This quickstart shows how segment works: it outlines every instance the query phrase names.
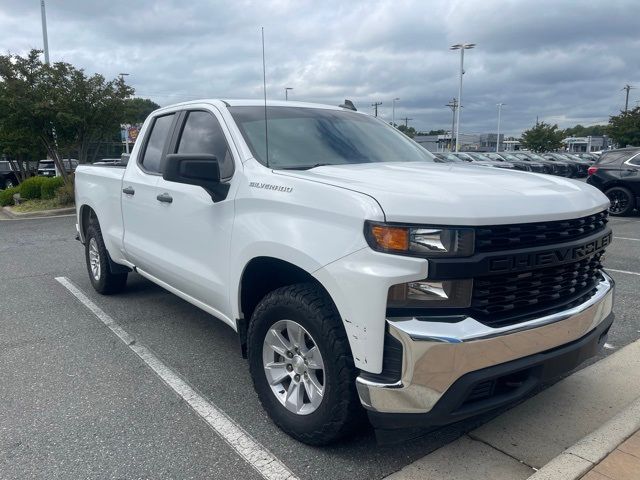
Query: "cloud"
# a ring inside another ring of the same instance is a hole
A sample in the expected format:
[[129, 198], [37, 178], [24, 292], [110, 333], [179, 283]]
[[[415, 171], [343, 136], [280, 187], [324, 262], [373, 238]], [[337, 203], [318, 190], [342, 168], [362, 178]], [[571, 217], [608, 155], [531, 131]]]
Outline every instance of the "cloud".
[[[337, 104], [350, 97], [360, 109], [371, 111], [370, 104], [381, 100], [380, 115], [390, 120], [392, 98], [398, 97], [396, 116], [413, 118], [411, 125], [423, 130], [451, 127], [451, 112], [445, 105], [458, 91], [459, 53], [447, 49], [452, 43], [477, 42], [477, 48], [466, 52], [463, 99], [463, 132], [495, 132], [496, 103], [503, 102], [502, 129], [513, 135], [532, 125], [536, 118], [559, 123], [561, 127], [604, 122], [623, 107], [622, 86], [640, 79], [640, 41], [636, 26], [640, 5], [636, 0], [589, 1], [441, 0], [349, 1], [273, 0], [224, 2], [204, 0], [124, 1], [47, 0], [47, 12], [51, 60], [63, 60], [111, 78], [124, 71], [139, 95], [151, 98], [162, 105], [200, 97], [242, 98], [262, 96], [260, 25], [265, 27], [269, 97], [284, 98], [284, 86], [293, 87], [290, 99]], [[23, 53], [42, 46], [39, 2], [0, 0], [0, 23], [4, 52]]]

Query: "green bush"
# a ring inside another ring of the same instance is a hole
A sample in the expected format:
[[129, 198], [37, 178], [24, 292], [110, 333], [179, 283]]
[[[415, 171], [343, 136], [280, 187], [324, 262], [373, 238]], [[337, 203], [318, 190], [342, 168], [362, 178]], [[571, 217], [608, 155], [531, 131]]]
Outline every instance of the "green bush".
[[48, 178], [35, 176], [37, 177], [31, 177], [25, 180], [19, 185], [20, 193], [21, 197], [26, 200], [31, 199], [36, 199], [41, 198], [41, 188], [42, 184], [48, 180]]
[[55, 193], [56, 202], [61, 206], [64, 206], [73, 204], [75, 200], [75, 195], [74, 188], [73, 184], [69, 184], [63, 185], [58, 188]]
[[56, 191], [62, 186], [64, 185], [64, 181], [62, 177], [56, 177], [46, 178], [46, 176], [41, 184], [41, 199], [52, 199], [56, 196]]
[[20, 192], [19, 187], [13, 187], [8, 189], [0, 190], [0, 206], [8, 206], [13, 205], [13, 195]]

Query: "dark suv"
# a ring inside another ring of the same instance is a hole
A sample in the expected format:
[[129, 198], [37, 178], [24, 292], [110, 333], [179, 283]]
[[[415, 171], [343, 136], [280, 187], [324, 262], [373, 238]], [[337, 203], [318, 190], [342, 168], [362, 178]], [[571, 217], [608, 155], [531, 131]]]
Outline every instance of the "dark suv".
[[9, 161], [2, 160], [0, 163], [0, 189], [7, 189], [18, 185], [19, 182], [16, 173], [13, 169]]
[[632, 212], [634, 208], [640, 208], [640, 148], [624, 148], [605, 152], [588, 171], [589, 176], [587, 182], [604, 192], [611, 202], [609, 212], [613, 215], [626, 215]]

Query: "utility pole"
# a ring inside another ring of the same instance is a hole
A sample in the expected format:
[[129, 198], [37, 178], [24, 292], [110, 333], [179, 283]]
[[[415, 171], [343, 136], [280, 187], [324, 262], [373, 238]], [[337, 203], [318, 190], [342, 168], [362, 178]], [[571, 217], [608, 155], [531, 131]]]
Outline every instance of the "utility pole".
[[401, 100], [398, 98], [394, 98], [392, 101], [392, 125], [395, 129], [395, 102]]
[[626, 94], [625, 107], [624, 112], [626, 113], [628, 112], [628, 108], [629, 94], [630, 89], [632, 89], [636, 88], [628, 84], [626, 84], [624, 88], [621, 90], [626, 90]]
[[460, 151], [459, 150], [459, 140], [460, 118], [460, 114], [462, 103], [462, 90], [464, 70], [464, 50], [473, 48], [477, 45], [472, 43], [469, 44], [465, 43], [463, 44], [456, 44], [450, 47], [450, 50], [460, 50], [460, 65], [459, 84], [458, 101], [459, 105], [457, 109], [456, 132], [456, 152]]
[[293, 90], [293, 87], [285, 87], [285, 101], [288, 101], [288, 92], [289, 90]]
[[450, 141], [449, 149], [452, 153], [453, 149], [454, 133], [455, 124], [456, 110], [458, 105], [457, 100], [455, 97], [445, 106], [451, 108], [452, 112], [452, 126], [450, 134]]
[[496, 144], [496, 152], [499, 152], [500, 134], [501, 113], [502, 106], [507, 105], [503, 103], [499, 103], [497, 104], [498, 112], [497, 135]]
[[412, 118], [404, 117], [406, 118], [402, 118], [399, 120], [404, 120], [405, 126], [405, 128], [408, 128], [408, 122], [413, 120]]
[[378, 115], [378, 106], [383, 104], [381, 103], [383, 102], [375, 102], [370, 106], [374, 107], [374, 116], [377, 117]]
[[46, 20], [45, 1], [41, 0], [41, 17], [42, 21], [43, 43], [45, 60], [45, 64], [50, 65], [49, 54], [48, 37]]

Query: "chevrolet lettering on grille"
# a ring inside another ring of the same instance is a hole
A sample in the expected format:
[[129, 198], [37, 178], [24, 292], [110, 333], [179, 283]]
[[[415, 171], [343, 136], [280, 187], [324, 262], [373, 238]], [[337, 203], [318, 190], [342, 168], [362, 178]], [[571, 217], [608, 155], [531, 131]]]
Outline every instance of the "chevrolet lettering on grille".
[[595, 240], [592, 240], [581, 245], [555, 249], [539, 252], [516, 254], [491, 258], [489, 262], [489, 272], [493, 274], [530, 269], [540, 267], [551, 266], [574, 261], [578, 261], [594, 254], [605, 248], [611, 243], [612, 237], [612, 232], [608, 232], [603, 236]]

